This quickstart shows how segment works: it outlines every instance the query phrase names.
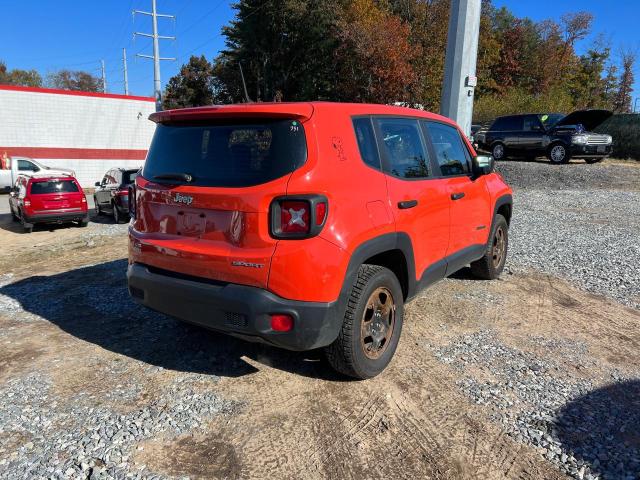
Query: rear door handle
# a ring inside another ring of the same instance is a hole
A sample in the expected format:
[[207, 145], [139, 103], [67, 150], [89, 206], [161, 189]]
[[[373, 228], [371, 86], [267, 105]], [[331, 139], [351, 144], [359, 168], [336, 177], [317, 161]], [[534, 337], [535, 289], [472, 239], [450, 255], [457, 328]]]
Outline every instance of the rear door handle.
[[406, 201], [402, 201], [398, 202], [398, 208], [401, 209], [408, 209], [417, 206], [418, 202], [417, 200], [408, 200]]
[[464, 194], [466, 193], [462, 192], [451, 193], [451, 199], [453, 200], [457, 200], [461, 199], [466, 195]]

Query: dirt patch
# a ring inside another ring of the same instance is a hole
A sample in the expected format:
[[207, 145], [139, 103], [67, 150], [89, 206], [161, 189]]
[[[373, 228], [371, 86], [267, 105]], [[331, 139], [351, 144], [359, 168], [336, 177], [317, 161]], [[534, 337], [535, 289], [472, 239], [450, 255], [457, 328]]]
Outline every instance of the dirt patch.
[[133, 459], [136, 465], [145, 465], [155, 471], [162, 471], [174, 477], [180, 477], [187, 476], [194, 479], [228, 479], [239, 478], [241, 471], [240, 461], [233, 445], [204, 435], [187, 435], [172, 440], [143, 442], [137, 449]]

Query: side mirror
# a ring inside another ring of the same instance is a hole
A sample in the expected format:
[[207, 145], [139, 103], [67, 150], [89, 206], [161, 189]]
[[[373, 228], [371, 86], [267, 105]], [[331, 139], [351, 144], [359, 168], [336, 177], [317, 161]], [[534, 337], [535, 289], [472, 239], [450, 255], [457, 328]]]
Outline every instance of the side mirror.
[[101, 185], [101, 183], [99, 182], [95, 182], [95, 184], [93, 184], [97, 187], [100, 187]]
[[493, 172], [495, 167], [495, 161], [492, 155], [478, 155], [473, 159], [474, 173], [478, 176], [485, 175], [489, 174]]

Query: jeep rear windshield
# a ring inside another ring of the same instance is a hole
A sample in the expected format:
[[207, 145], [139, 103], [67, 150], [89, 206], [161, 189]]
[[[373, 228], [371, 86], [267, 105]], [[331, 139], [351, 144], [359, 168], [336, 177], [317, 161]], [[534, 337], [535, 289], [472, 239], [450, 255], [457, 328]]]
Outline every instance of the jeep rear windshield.
[[54, 180], [50, 181], [41, 181], [32, 183], [30, 192], [32, 195], [45, 194], [72, 193], [79, 191], [75, 182], [71, 180]]
[[265, 183], [290, 173], [305, 163], [307, 156], [307, 149], [304, 129], [298, 120], [265, 120], [258, 121], [243, 121], [190, 124], [179, 123], [169, 124], [158, 124], [147, 157], [142, 176], [149, 180], [172, 184], [187, 183], [192, 185], [222, 187], [245, 187]]

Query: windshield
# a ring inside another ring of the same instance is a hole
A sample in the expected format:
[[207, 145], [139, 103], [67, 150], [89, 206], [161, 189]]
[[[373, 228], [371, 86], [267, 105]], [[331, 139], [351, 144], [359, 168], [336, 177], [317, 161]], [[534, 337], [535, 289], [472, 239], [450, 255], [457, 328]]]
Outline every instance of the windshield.
[[79, 191], [76, 183], [71, 180], [56, 180], [52, 181], [41, 181], [32, 183], [31, 188], [31, 195], [45, 194], [68, 193], [77, 192]]
[[549, 129], [548, 128], [554, 125], [563, 118], [566, 116], [562, 114], [541, 114], [543, 115], [539, 115], [539, 117], [545, 128]]
[[186, 182], [179, 177], [192, 178], [189, 184], [204, 186], [237, 187], [257, 185], [276, 179], [298, 168], [306, 161], [307, 153], [305, 134], [303, 126], [296, 120], [263, 120], [258, 123], [254, 121], [230, 124], [190, 124], [158, 125], [146, 161], [143, 172], [145, 178], [161, 181], [174, 184]]

